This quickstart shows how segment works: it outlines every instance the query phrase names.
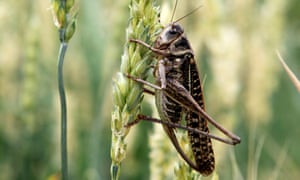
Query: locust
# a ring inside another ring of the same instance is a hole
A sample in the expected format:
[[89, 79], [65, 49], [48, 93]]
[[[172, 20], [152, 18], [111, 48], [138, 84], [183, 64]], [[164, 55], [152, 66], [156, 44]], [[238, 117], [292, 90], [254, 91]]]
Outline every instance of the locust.
[[[155, 54], [157, 61], [153, 71], [154, 77], [156, 82], [153, 84], [147, 81], [134, 77], [129, 74], [124, 74], [129, 78], [139, 83], [144, 84], [144, 92], [155, 96], [155, 101], [160, 119], [140, 114], [135, 121], [128, 123], [128, 126], [135, 124], [141, 120], [145, 120], [160, 123], [162, 124], [164, 130], [177, 151], [190, 167], [197, 171], [204, 176], [210, 175], [215, 170], [215, 159], [211, 138], [231, 145], [235, 145], [241, 142], [241, 138], [224, 128], [219, 124], [210, 116], [206, 113], [202, 86], [193, 51], [189, 41], [183, 30], [182, 26], [178, 24], [179, 19], [165, 26], [154, 42], [152, 46], [138, 39], [130, 39], [130, 42], [146, 47]], [[186, 129], [193, 156], [193, 159], [189, 158], [180, 146], [176, 136], [176, 128]], [[208, 122], [218, 129], [229, 138], [229, 140], [209, 133]], [[185, 125], [182, 125], [182, 121], [185, 121]], [[149, 87], [154, 89], [154, 91], [149, 89]]]

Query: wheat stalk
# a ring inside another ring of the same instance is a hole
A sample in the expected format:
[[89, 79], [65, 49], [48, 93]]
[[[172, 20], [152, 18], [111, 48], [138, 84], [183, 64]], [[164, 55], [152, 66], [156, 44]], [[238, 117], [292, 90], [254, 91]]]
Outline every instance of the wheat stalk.
[[140, 112], [140, 105], [143, 98], [143, 89], [142, 85], [134, 82], [126, 78], [123, 74], [129, 74], [142, 79], [146, 79], [152, 62], [150, 52], [146, 49], [135, 44], [129, 42], [130, 38], [143, 40], [148, 43], [152, 41], [160, 28], [159, 21], [159, 8], [154, 5], [156, 1], [148, 0], [132, 0], [129, 6], [130, 10], [130, 21], [126, 31], [126, 41], [123, 54], [121, 60], [120, 72], [117, 74], [117, 78], [113, 82], [113, 97], [114, 109], [112, 113], [112, 120], [111, 124], [112, 134], [111, 157], [112, 161], [111, 168], [111, 175], [112, 179], [118, 179], [120, 172], [120, 165], [126, 156], [126, 150], [127, 144], [125, 139], [130, 129], [124, 126], [129, 122], [133, 121]]
[[76, 24], [77, 12], [73, 12], [74, 0], [51, 0], [51, 8], [53, 16], [54, 23], [57, 27], [59, 32], [60, 47], [58, 57], [58, 89], [60, 98], [61, 106], [61, 148], [62, 180], [68, 180], [68, 168], [67, 147], [67, 105], [64, 86], [63, 77], [63, 68], [64, 60], [68, 45], [69, 40], [70, 40], [74, 33], [76, 28]]

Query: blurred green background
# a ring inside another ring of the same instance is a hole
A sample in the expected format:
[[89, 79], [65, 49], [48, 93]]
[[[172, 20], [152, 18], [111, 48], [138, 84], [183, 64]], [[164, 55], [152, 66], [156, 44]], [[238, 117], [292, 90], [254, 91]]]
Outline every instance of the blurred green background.
[[[186, 1], [180, 0], [175, 15], [175, 19], [186, 14], [199, 5], [204, 5], [199, 11], [181, 21], [194, 49], [202, 76], [205, 80], [204, 87], [208, 113], [219, 122], [242, 138], [242, 143], [233, 148], [214, 141], [217, 164], [216, 171], [220, 179], [295, 179], [300, 177], [300, 147], [299, 138], [300, 96], [281, 66], [275, 52], [277, 48], [293, 71], [300, 77], [300, 1], [294, 0], [286, 1], [282, 0], [208, 1]], [[59, 176], [60, 166], [60, 112], [57, 88], [56, 63], [59, 44], [57, 30], [53, 24], [49, 1], [35, 0], [5, 1], [1, 0], [0, 6], [0, 179], [55, 179]], [[64, 71], [68, 105], [68, 132], [69, 168], [71, 179], [110, 179], [110, 152], [111, 138], [110, 123], [112, 106], [111, 89], [112, 80], [119, 69], [125, 36], [125, 29], [129, 20], [128, 0], [104, 0], [94, 1], [78, 1], [79, 15], [76, 32], [71, 40], [66, 57]], [[149, 162], [149, 148], [146, 143], [152, 130], [152, 124], [143, 122], [133, 128], [132, 135], [127, 137], [129, 142], [127, 156], [122, 165], [121, 179], [150, 179]], [[168, 24], [175, 1], [159, 1], [162, 9], [161, 19], [163, 24]], [[152, 111], [147, 109], [151, 97], [147, 97], [143, 113], [150, 115]], [[213, 133], [218, 134], [215, 128], [211, 127]]]

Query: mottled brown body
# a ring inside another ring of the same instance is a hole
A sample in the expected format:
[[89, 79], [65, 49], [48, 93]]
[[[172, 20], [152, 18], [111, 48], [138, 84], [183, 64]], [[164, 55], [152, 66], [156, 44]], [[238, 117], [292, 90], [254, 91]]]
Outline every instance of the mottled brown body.
[[[176, 24], [170, 24], [164, 29], [155, 42], [154, 48], [167, 52], [167, 55], [158, 54], [158, 65], [156, 66], [155, 75], [157, 79], [157, 84], [162, 87], [166, 85], [166, 91], [169, 91], [169, 94], [175, 94], [175, 89], [170, 85], [175, 81], [184, 87], [190, 94], [202, 109], [204, 109], [204, 99], [200, 80], [192, 49], [180, 25]], [[157, 90], [156, 93], [156, 105], [162, 120], [166, 120], [175, 123], [179, 123], [185, 115], [186, 126], [197, 129], [201, 131], [209, 133], [209, 131], [206, 120], [186, 107], [182, 101], [188, 101], [184, 97], [181, 101], [180, 98], [174, 100], [163, 91]], [[213, 172], [215, 163], [213, 150], [211, 141], [209, 137], [195, 132], [188, 131], [188, 135], [193, 153], [194, 157], [194, 162], [189, 161], [188, 163], [196, 170], [204, 175], [208, 175]], [[163, 124], [165, 130], [179, 153], [187, 162], [187, 157], [180, 147], [177, 149], [178, 142], [173, 128]], [[164, 72], [162, 74], [162, 68]], [[187, 106], [190, 104], [187, 102]]]
[[[181, 156], [188, 164], [192, 168], [199, 172], [205, 176], [210, 175], [214, 170], [215, 166], [215, 162], [211, 139], [212, 138], [230, 145], [235, 145], [241, 142], [240, 138], [224, 128], [219, 124], [205, 112], [204, 98], [199, 75], [194, 57], [193, 51], [187, 39], [181, 26], [175, 23], [172, 23], [165, 27], [156, 40], [153, 47], [139, 40], [131, 39], [130, 42], [134, 42], [142, 45], [148, 48], [157, 55], [157, 64], [154, 70], [154, 75], [156, 79], [156, 84], [152, 84], [141, 79], [126, 75], [130, 79], [148, 86], [154, 88], [155, 92], [146, 89], [144, 91], [156, 96], [156, 106], [161, 119], [158, 119], [143, 115], [138, 115], [137, 119], [128, 125], [132, 125], [136, 123], [140, 120], [146, 120], [162, 124], [173, 145]], [[187, 130], [190, 143], [194, 158], [190, 159], [180, 146], [177, 139], [174, 128], [179, 128]], [[230, 139], [226, 139], [210, 134], [207, 124], [208, 121]], [[181, 123], [185, 118], [185, 127]]]

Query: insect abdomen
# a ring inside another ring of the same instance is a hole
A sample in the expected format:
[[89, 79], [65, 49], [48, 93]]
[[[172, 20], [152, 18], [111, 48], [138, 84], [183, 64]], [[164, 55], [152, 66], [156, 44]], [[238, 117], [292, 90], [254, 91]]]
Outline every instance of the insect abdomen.
[[[190, 142], [193, 153], [197, 167], [199, 172], [204, 175], [208, 175], [212, 173], [213, 172], [215, 163], [213, 150], [211, 140], [207, 136], [192, 132], [188, 132], [188, 135], [190, 139]], [[193, 128], [206, 132], [209, 132], [209, 130], [206, 123], [206, 120], [201, 118], [196, 114], [195, 113], [191, 113], [188, 115], [189, 121], [187, 122], [187, 126]]]

